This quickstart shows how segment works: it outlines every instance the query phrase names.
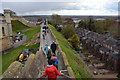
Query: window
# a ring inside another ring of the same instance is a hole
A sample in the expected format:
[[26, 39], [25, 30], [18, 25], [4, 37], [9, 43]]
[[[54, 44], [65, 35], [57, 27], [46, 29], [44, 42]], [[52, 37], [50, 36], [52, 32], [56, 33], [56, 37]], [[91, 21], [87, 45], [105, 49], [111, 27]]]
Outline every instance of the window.
[[2, 33], [4, 37], [5, 35], [5, 31], [3, 26], [2, 28]]

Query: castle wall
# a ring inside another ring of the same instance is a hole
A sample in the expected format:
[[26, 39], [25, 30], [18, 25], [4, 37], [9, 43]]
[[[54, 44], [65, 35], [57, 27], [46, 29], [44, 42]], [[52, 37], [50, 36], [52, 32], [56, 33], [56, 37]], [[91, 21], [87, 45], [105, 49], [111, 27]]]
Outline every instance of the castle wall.
[[11, 17], [11, 20], [17, 20], [24, 24], [25, 25], [29, 26], [30, 27], [36, 27], [36, 23], [34, 22], [27, 21], [26, 19], [20, 16], [15, 16]]
[[42, 71], [45, 69], [47, 62], [46, 64], [47, 60], [45, 56], [42, 52], [43, 51], [37, 51], [36, 55], [32, 54], [29, 56], [26, 62], [26, 66], [22, 67], [21, 63], [17, 61], [14, 61], [3, 74], [3, 76], [2, 74], [3, 78], [37, 78], [41, 76], [42, 73], [43, 75]]
[[[24, 24], [25, 25], [29, 26], [30, 27], [36, 27], [36, 23], [34, 22], [27, 21], [26, 19], [21, 16], [11, 16], [13, 17], [10, 16], [11, 12], [10, 10], [4, 10], [5, 15], [4, 13], [5, 16], [0, 16], [0, 43], [2, 46], [1, 48], [0, 46], [0, 51], [3, 50], [7, 49], [11, 46], [13, 45], [12, 34], [12, 29], [11, 20], [17, 20]], [[1, 28], [4, 28], [4, 35], [3, 33], [3, 29]], [[4, 42], [5, 40], [6, 42], [7, 43]]]
[[11, 47], [10, 43], [9, 45], [10, 41], [8, 37], [4, 37], [6, 38], [1, 38], [0, 41], [0, 46], [1, 44], [0, 48], [0, 52], [5, 50]]
[[5, 14], [5, 19], [7, 23], [8, 27], [8, 30], [9, 36], [12, 36], [12, 27], [11, 22], [11, 18], [10, 14], [12, 12], [9, 10], [4, 10]]
[[[9, 48], [10, 48], [10, 41], [8, 36], [8, 32], [7, 23], [2, 23], [1, 25], [0, 23], [1, 28], [0, 26], [0, 52], [3, 50], [5, 50]], [[4, 34], [3, 36], [2, 29], [3, 27], [4, 29], [5, 36]]]
[[12, 27], [11, 23], [10, 10], [4, 10], [5, 14], [5, 16], [0, 16], [0, 52], [5, 50], [11, 47], [13, 43], [11, 42], [13, 42], [12, 39]]
[[5, 17], [4, 16], [0, 16], [0, 21], [3, 20], [5, 20]]

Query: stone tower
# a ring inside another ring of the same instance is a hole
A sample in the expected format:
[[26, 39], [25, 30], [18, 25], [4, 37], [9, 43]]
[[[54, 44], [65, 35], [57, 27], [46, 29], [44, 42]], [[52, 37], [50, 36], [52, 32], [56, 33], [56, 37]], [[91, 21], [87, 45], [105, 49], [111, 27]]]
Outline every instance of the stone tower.
[[12, 47], [13, 43], [13, 39], [11, 38], [13, 38], [12, 34], [12, 30], [11, 17], [11, 10], [6, 10], [8, 9], [4, 10], [4, 15], [0, 15], [0, 52], [8, 49]]
[[12, 36], [12, 31], [11, 18], [11, 14], [10, 16], [11, 12], [12, 11], [5, 9], [4, 11], [6, 23], [8, 24], [8, 36]]

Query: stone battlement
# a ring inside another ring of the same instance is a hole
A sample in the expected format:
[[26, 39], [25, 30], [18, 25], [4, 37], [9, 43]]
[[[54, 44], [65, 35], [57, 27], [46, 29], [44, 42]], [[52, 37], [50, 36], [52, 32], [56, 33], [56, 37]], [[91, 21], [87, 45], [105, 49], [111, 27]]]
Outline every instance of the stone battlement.
[[47, 63], [45, 55], [41, 53], [43, 52], [41, 51], [39, 51], [35, 54], [37, 55], [32, 54], [30, 55], [26, 62], [25, 66], [23, 68], [22, 65], [20, 62], [16, 61], [13, 62], [3, 74], [2, 77], [5, 78], [38, 78], [38, 75], [40, 78], [39, 74], [41, 70], [42, 71], [45, 69], [46, 61]]

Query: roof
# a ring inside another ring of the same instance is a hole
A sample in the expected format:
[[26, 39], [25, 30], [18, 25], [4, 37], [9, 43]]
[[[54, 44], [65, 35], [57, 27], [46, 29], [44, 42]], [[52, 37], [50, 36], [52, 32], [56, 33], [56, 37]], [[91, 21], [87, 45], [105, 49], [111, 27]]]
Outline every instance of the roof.
[[114, 60], [118, 59], [116, 60], [120, 59], [120, 54], [113, 54], [112, 56]]
[[103, 52], [104, 55], [104, 53], [109, 54], [106, 52], [109, 52], [109, 49], [104, 47], [101, 47], [99, 50]]
[[[79, 36], [80, 37], [84, 36], [93, 40], [100, 43], [101, 44], [106, 44], [110, 46], [114, 49], [116, 49], [116, 44], [117, 40], [114, 39], [110, 36], [106, 36], [99, 34], [95, 32], [90, 31], [85, 29], [79, 28], [78, 29], [77, 27], [76, 32]], [[120, 47], [118, 47], [119, 48], [120, 50]], [[108, 35], [108, 34], [107, 33], [107, 35]]]

